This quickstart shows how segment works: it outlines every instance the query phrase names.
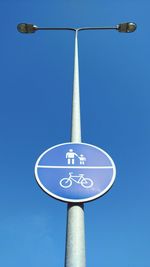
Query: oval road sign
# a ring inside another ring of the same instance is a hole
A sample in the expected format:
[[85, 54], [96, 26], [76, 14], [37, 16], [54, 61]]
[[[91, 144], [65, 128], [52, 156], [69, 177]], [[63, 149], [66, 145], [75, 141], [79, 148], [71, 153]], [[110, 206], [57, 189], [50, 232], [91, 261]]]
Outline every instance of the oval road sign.
[[78, 203], [90, 201], [96, 199], [101, 196], [105, 194], [111, 187], [114, 182], [116, 174], [116, 170], [115, 165], [113, 161], [109, 155], [103, 150], [93, 145], [88, 144], [84, 143], [64, 143], [52, 147], [46, 150], [38, 159], [35, 166], [35, 175], [37, 182], [42, 189], [48, 194], [53, 197], [59, 200], [67, 202], [74, 202]]

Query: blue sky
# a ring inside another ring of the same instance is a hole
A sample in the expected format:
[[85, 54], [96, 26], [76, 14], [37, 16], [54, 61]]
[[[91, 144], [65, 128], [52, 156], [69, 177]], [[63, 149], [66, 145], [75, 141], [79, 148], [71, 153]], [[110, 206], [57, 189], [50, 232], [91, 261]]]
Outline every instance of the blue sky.
[[149, 233], [150, 217], [149, 213], [150, 191], [149, 157], [150, 143], [150, 125], [149, 121], [150, 107], [150, 95], [149, 86], [150, 82], [149, 67], [150, 52], [149, 23], [149, 15], [150, 3], [146, 0], [142, 1], [126, 0], [88, 1], [59, 0], [55, 1], [15, 0], [0, 0], [1, 32], [0, 50], [1, 54], [1, 73], [0, 77], [1, 91], [0, 105], [1, 143], [1, 184], [0, 195], [1, 199], [0, 228], [0, 266], [7, 267], [27, 266], [62, 267], [64, 263], [66, 215], [66, 204], [56, 200], [43, 193], [36, 183], [34, 177], [34, 166], [37, 159], [43, 151], [54, 145], [70, 141], [71, 113], [71, 106], [73, 70], [74, 36], [72, 32], [41, 32], [31, 35], [22, 35], [17, 32], [16, 25], [21, 22], [33, 23], [39, 26], [61, 27], [104, 26], [114, 25], [126, 21], [135, 21], [138, 26], [137, 32], [130, 34], [123, 34], [115, 32], [80, 32], [79, 37], [79, 52], [80, 74], [82, 129], [82, 141], [105, 149], [112, 157], [117, 167], [117, 174], [116, 181], [113, 187], [106, 195], [95, 201], [85, 204], [86, 249], [87, 261], [87, 267], [149, 267]]

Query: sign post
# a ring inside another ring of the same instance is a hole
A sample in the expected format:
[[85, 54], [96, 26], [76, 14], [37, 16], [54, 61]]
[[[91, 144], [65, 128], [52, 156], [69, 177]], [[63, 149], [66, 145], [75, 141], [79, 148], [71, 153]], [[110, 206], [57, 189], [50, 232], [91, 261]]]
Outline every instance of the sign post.
[[85, 267], [85, 251], [84, 216], [84, 203], [95, 199], [106, 193], [111, 187], [115, 179], [116, 171], [115, 164], [109, 155], [102, 149], [92, 145], [81, 142], [80, 104], [79, 83], [78, 51], [78, 41], [77, 37], [78, 31], [76, 31], [75, 42], [74, 76], [73, 93], [72, 116], [72, 127], [71, 142], [57, 145], [46, 150], [38, 159], [35, 166], [35, 173], [36, 179], [40, 187], [49, 195], [57, 199], [68, 203], [67, 216], [66, 252], [65, 267]]
[[[85, 267], [86, 265], [85, 258], [86, 260], [85, 253], [85, 241], [84, 212], [84, 208], [83, 204], [74, 205], [72, 204], [68, 204], [67, 215], [66, 239], [65, 267], [73, 267], [77, 266], [81, 267]], [[79, 78], [79, 74], [78, 51], [78, 32], [76, 29], [75, 36], [75, 43], [74, 66], [74, 77], [73, 88], [72, 111], [72, 121], [71, 142], [81, 142], [81, 129], [80, 106], [80, 99]]]
[[[84, 208], [83, 204], [68, 204], [67, 215], [66, 239], [65, 267], [74, 267], [76, 266], [81, 267], [85, 267], [86, 264], [85, 259], [86, 259], [85, 254], [85, 240], [84, 217]], [[78, 32], [76, 29], [75, 36], [75, 43], [74, 66], [74, 77], [73, 88], [72, 111], [72, 121], [71, 138], [71, 142], [81, 142], [81, 129], [80, 106], [80, 101], [79, 78], [79, 74], [78, 51]]]
[[68, 202], [67, 232], [66, 243], [66, 250], [65, 267], [85, 267], [85, 248], [84, 225], [84, 210], [83, 203], [98, 198], [108, 191], [112, 185], [114, 181], [116, 173], [115, 165], [109, 155], [101, 149], [92, 145], [82, 143], [81, 138], [80, 106], [79, 74], [78, 53], [78, 32], [85, 30], [113, 30], [124, 33], [130, 33], [135, 31], [137, 26], [132, 22], [125, 22], [112, 27], [87, 27], [77, 28], [55, 27], [57, 28], [49, 27], [37, 27], [35, 24], [19, 23], [16, 29], [21, 33], [26, 34], [30, 34], [40, 30], [67, 30], [75, 32], [75, 45], [74, 68], [73, 100], [72, 103], [72, 124], [71, 143], [58, 145], [49, 149], [42, 154], [36, 162], [35, 171], [36, 180], [44, 191], [57, 199]]

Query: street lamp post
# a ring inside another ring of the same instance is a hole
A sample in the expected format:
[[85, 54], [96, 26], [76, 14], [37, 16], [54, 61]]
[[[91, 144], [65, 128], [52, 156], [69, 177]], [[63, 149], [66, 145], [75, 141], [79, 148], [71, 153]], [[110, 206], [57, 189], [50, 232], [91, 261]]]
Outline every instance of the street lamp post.
[[[18, 24], [17, 28], [19, 32], [24, 33], [33, 33], [40, 30], [69, 30], [75, 32], [75, 41], [74, 64], [74, 73], [73, 88], [72, 111], [72, 117], [71, 138], [71, 142], [76, 143], [82, 143], [81, 136], [81, 130], [80, 107], [80, 99], [79, 78], [79, 74], [78, 51], [78, 32], [85, 30], [116, 30], [119, 32], [128, 33], [136, 31], [136, 24], [131, 22], [126, 23], [122, 23], [117, 25], [113, 27], [96, 27], [72, 28], [62, 27], [58, 28], [46, 27], [38, 27], [32, 24], [22, 23]], [[66, 243], [66, 250], [65, 263], [65, 267], [86, 267], [85, 256], [85, 247], [84, 224], [84, 203], [69, 203], [67, 211], [67, 220]]]

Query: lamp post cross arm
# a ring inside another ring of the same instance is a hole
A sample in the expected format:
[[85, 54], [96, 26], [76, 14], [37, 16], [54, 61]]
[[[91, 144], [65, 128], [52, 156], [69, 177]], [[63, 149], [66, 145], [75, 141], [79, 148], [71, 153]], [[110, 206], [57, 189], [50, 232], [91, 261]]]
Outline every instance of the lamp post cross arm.
[[136, 24], [132, 22], [125, 22], [127, 23], [122, 23], [115, 26], [107, 27], [81, 27], [77, 28], [65, 27], [39, 27], [33, 24], [22, 23], [18, 24], [17, 28], [19, 32], [24, 33], [33, 33], [40, 30], [66, 30], [73, 31], [78, 32], [76, 31], [91, 30], [117, 30], [118, 32], [122, 32], [127, 33], [134, 32], [136, 29]]
[[33, 26], [33, 27], [35, 31], [42, 30], [63, 30], [76, 31], [91, 30], [118, 30], [118, 26], [110, 27], [84, 27], [78, 28], [62, 27], [38, 27], [34, 25]]

